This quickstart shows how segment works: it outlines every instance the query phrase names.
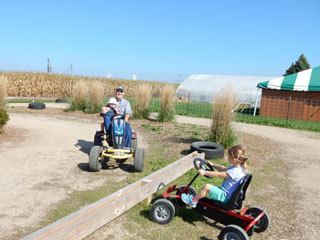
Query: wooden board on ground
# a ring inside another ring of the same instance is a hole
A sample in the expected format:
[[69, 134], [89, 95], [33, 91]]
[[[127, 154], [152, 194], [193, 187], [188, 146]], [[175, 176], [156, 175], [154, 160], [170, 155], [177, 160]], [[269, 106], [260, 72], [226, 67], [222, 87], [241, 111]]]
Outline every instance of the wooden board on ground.
[[22, 240], [53, 239], [82, 239], [117, 217], [139, 203], [143, 201], [149, 202], [152, 194], [158, 191], [162, 187], [166, 185], [181, 176], [188, 171], [193, 168], [193, 159], [199, 157], [204, 159], [204, 153], [201, 154], [194, 152], [145, 177], [142, 179], [119, 190], [114, 193], [103, 198], [45, 227], [23, 238]]

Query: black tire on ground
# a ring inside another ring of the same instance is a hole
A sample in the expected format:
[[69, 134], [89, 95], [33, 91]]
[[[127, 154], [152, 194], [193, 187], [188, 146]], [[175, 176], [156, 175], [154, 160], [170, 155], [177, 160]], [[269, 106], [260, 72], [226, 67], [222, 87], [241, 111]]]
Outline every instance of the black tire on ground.
[[135, 151], [136, 150], [138, 145], [138, 141], [137, 136], [136, 138], [132, 138], [131, 141], [131, 149], [132, 147]]
[[101, 154], [103, 150], [103, 147], [99, 146], [93, 146], [90, 151], [89, 158], [89, 169], [94, 172], [100, 171], [102, 167], [102, 163]]
[[214, 159], [223, 158], [224, 156], [224, 146], [220, 144], [216, 143], [203, 141], [198, 141], [200, 142], [195, 142], [191, 144], [191, 149], [190, 147], [191, 152], [196, 151], [197, 151], [200, 153], [205, 153], [205, 159]]
[[227, 240], [231, 239], [240, 240], [249, 240], [249, 238], [246, 232], [240, 227], [236, 225], [231, 224], [222, 229], [219, 235], [219, 240]]
[[151, 219], [159, 224], [167, 224], [172, 221], [173, 218], [175, 214], [175, 210], [174, 206], [169, 200], [165, 199], [159, 199], [153, 203], [150, 213]]
[[28, 107], [31, 109], [45, 109], [45, 104], [43, 103], [36, 102], [32, 102], [31, 104], [30, 102]]
[[262, 209], [258, 207], [251, 207], [244, 213], [250, 216], [255, 218], [256, 217], [263, 211], [264, 211], [264, 214], [260, 219], [253, 227], [254, 231], [257, 232], [263, 232], [268, 228], [270, 221], [270, 219], [267, 213], [267, 212]]
[[101, 134], [101, 132], [97, 131], [94, 137], [94, 146], [102, 146], [102, 138], [104, 137], [100, 136], [97, 136], [97, 134]]
[[144, 165], [144, 149], [140, 148], [138, 148], [135, 150], [134, 159], [134, 169], [139, 172], [142, 172]]
[[[187, 194], [192, 195], [196, 195], [196, 191], [191, 185], [188, 189]], [[178, 199], [178, 204], [183, 207], [187, 206], [185, 205], [187, 204], [183, 202], [181, 198]], [[181, 189], [187, 187], [185, 186], [187, 185], [183, 185], [177, 188], [180, 188], [178, 189], [182, 188]], [[181, 193], [179, 192], [181, 191], [177, 190], [176, 195], [178, 195]]]
[[67, 99], [63, 98], [59, 98], [54, 101], [57, 103], [67, 103], [68, 102]]

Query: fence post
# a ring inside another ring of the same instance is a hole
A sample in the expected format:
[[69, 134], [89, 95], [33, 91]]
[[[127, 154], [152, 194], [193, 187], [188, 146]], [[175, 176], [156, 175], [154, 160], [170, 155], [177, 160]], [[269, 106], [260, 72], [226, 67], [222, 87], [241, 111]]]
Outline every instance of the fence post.
[[189, 113], [189, 109], [190, 97], [190, 91], [188, 91], [188, 102], [187, 109], [187, 113]]
[[257, 88], [257, 91], [255, 104], [253, 116], [254, 115], [255, 117], [256, 113], [257, 106], [258, 100], [258, 94], [259, 96], [258, 92], [259, 94], [259, 88]]
[[288, 121], [290, 109], [291, 100], [291, 96], [289, 96], [289, 100], [288, 107], [287, 115], [286, 124], [288, 124]]

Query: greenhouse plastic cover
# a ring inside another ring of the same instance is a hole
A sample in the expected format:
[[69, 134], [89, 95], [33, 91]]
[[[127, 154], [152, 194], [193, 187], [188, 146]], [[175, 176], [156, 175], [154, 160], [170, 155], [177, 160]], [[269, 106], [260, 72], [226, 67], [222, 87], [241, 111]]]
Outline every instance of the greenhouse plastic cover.
[[255, 76], [247, 76], [225, 75], [191, 75], [183, 82], [179, 86], [176, 91], [176, 97], [182, 97], [190, 101], [197, 102], [214, 102], [214, 98], [218, 91], [224, 87], [231, 86], [234, 91], [237, 95], [239, 99], [240, 103], [250, 104], [254, 104], [257, 94], [257, 84], [260, 82], [270, 80], [277, 77]]

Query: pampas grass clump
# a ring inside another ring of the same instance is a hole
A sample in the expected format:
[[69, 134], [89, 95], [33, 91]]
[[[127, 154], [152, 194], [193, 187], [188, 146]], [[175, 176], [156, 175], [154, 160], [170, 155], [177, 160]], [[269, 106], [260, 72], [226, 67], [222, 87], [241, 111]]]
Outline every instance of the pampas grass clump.
[[0, 78], [0, 105], [3, 106], [5, 105], [7, 94], [7, 77], [1, 75]]
[[85, 111], [87, 103], [87, 95], [88, 89], [86, 84], [82, 81], [78, 81], [75, 86], [73, 92], [72, 102], [71, 103], [70, 110], [78, 110]]
[[161, 104], [159, 114], [157, 120], [163, 122], [172, 121], [174, 117], [174, 94], [175, 90], [173, 86], [167, 85], [163, 88], [162, 95]]
[[217, 94], [214, 99], [214, 102], [212, 106], [212, 125], [209, 137], [209, 140], [215, 142], [219, 143], [223, 145], [227, 148], [233, 145], [236, 139], [236, 137], [232, 129], [231, 123], [232, 123], [234, 116], [233, 110], [236, 105], [236, 95], [231, 86], [225, 86], [217, 92]]
[[134, 112], [133, 114], [134, 118], [143, 119], [147, 119], [149, 114], [150, 109], [150, 105], [151, 93], [152, 89], [150, 85], [146, 84], [141, 84], [138, 89], [135, 97]]
[[100, 112], [102, 106], [103, 94], [103, 88], [101, 82], [97, 81], [94, 81], [90, 86], [88, 93], [89, 93], [89, 102], [87, 108], [88, 108], [87, 111], [91, 113], [96, 113]]

